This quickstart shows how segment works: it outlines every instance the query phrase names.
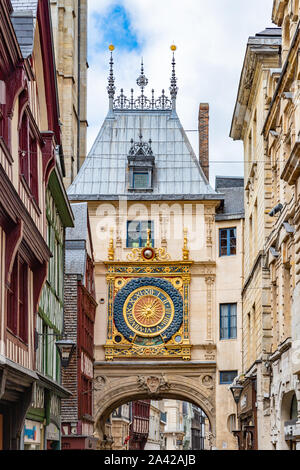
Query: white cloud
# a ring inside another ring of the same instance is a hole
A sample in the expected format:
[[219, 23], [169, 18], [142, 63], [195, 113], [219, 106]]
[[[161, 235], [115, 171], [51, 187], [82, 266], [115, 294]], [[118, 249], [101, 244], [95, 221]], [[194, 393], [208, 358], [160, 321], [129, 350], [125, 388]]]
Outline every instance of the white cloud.
[[[197, 129], [198, 107], [200, 102], [210, 102], [210, 143], [211, 181], [213, 185], [215, 174], [241, 175], [243, 165], [230, 163], [218, 164], [212, 161], [242, 161], [242, 145], [232, 141], [229, 137], [230, 126], [248, 37], [272, 25], [271, 20], [272, 0], [253, 0], [249, 2], [238, 0], [160, 0], [100, 0], [89, 0], [89, 37], [90, 65], [88, 87], [88, 148], [90, 148], [101, 126], [107, 112], [108, 102], [106, 88], [107, 84], [109, 53], [96, 52], [96, 47], [103, 44], [103, 38], [95, 23], [94, 14], [106, 15], [109, 7], [117, 3], [122, 4], [126, 9], [131, 20], [131, 26], [142, 46], [142, 53], [144, 60], [145, 73], [149, 80], [147, 90], [149, 95], [152, 87], [159, 95], [162, 88], [168, 90], [171, 71], [171, 52], [169, 47], [174, 41], [178, 48], [176, 55], [176, 67], [179, 89], [177, 105], [178, 114], [185, 129]], [[140, 56], [136, 51], [125, 52], [115, 49], [114, 56], [117, 93], [122, 86], [128, 95], [131, 87], [135, 87], [136, 78], [139, 74]], [[187, 133], [197, 154], [198, 151], [197, 132]]]

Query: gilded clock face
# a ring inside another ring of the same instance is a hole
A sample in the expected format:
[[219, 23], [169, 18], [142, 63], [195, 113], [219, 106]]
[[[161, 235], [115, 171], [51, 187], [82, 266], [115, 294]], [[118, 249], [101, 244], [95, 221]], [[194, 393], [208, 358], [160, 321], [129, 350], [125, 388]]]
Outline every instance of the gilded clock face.
[[152, 285], [153, 286], [144, 286], [132, 291], [124, 303], [123, 314], [126, 324], [132, 331], [140, 336], [149, 337], [153, 337], [162, 333], [171, 325], [174, 315], [174, 305], [169, 295], [161, 289]]
[[178, 332], [183, 321], [183, 302], [180, 294], [169, 281], [159, 278], [140, 278], [131, 280], [122, 287], [117, 293], [114, 299], [113, 306], [113, 319], [116, 330], [127, 340], [131, 342], [142, 342], [147, 338], [167, 342]]

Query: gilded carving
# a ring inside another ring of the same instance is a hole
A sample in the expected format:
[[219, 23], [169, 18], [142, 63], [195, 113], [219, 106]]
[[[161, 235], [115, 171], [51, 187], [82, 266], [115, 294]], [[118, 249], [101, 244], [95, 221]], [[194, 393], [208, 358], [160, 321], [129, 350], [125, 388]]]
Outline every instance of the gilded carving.
[[185, 227], [184, 232], [184, 242], [182, 251], [183, 253], [183, 260], [185, 261], [189, 260], [189, 250], [187, 245], [188, 243], [187, 234], [187, 230]]
[[109, 244], [108, 255], [108, 259], [109, 261], [113, 261], [114, 260], [115, 252], [114, 248], [113, 233], [113, 227], [110, 231], [111, 234]]
[[147, 258], [148, 254], [148, 251], [144, 249], [138, 248], [133, 248], [129, 254], [127, 256], [127, 260], [131, 262], [141, 262], [162, 261], [168, 261], [170, 260], [170, 256], [167, 252], [165, 248], [151, 249], [153, 250], [153, 254], [150, 258], [150, 247], [148, 248], [149, 252], [149, 258]]

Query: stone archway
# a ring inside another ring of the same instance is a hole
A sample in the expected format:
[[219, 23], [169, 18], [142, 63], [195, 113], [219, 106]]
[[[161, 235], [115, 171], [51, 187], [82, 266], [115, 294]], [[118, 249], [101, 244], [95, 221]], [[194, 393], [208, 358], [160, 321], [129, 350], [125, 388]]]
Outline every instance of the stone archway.
[[108, 437], [106, 422], [113, 410], [127, 402], [142, 399], [159, 399], [168, 398], [191, 402], [202, 409], [209, 419], [211, 430], [209, 438], [211, 447], [215, 446], [216, 430], [215, 399], [215, 364], [193, 362], [189, 363], [163, 362], [159, 363], [149, 362], [139, 363], [115, 363], [99, 362], [95, 364], [94, 375], [95, 379], [94, 384], [95, 434], [100, 442], [100, 449], [110, 448], [111, 442]]

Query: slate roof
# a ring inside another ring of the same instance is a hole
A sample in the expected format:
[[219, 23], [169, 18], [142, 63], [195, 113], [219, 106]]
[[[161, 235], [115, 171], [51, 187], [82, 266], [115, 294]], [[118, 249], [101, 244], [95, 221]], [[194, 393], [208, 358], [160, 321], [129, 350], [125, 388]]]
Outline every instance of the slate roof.
[[26, 58], [31, 55], [33, 47], [34, 39], [35, 23], [37, 12], [38, 0], [10, 0], [14, 10], [11, 15], [11, 19], [20, 47], [23, 57]]
[[220, 176], [216, 176], [216, 178], [215, 189], [218, 190], [222, 188], [245, 187], [244, 186], [244, 178], [242, 177], [234, 177]]
[[216, 190], [221, 193], [224, 197], [224, 204], [222, 208], [216, 216], [216, 221], [226, 220], [230, 220], [244, 218], [244, 179], [240, 177], [224, 177], [216, 176]]
[[66, 228], [65, 245], [65, 274], [75, 274], [85, 276], [86, 269], [87, 247], [88, 239], [89, 235], [88, 230], [88, 210], [87, 203], [77, 203], [71, 205], [74, 216], [74, 228]]
[[[199, 163], [177, 115], [168, 110], [158, 110], [120, 111], [114, 110], [114, 119], [107, 116], [91, 150], [74, 181], [67, 191], [70, 200], [103, 200], [116, 199], [120, 196], [125, 196], [129, 199], [143, 200], [172, 199], [220, 199], [205, 177]], [[152, 193], [146, 192], [134, 194], [128, 190], [127, 156], [131, 146], [131, 139], [138, 143], [140, 132], [145, 142], [152, 140], [152, 148], [155, 158], [154, 185]]]
[[282, 33], [282, 28], [278, 27], [270, 27], [260, 32], [255, 35], [257, 37], [261, 37], [272, 36], [272, 37], [276, 36], [281, 37]]

